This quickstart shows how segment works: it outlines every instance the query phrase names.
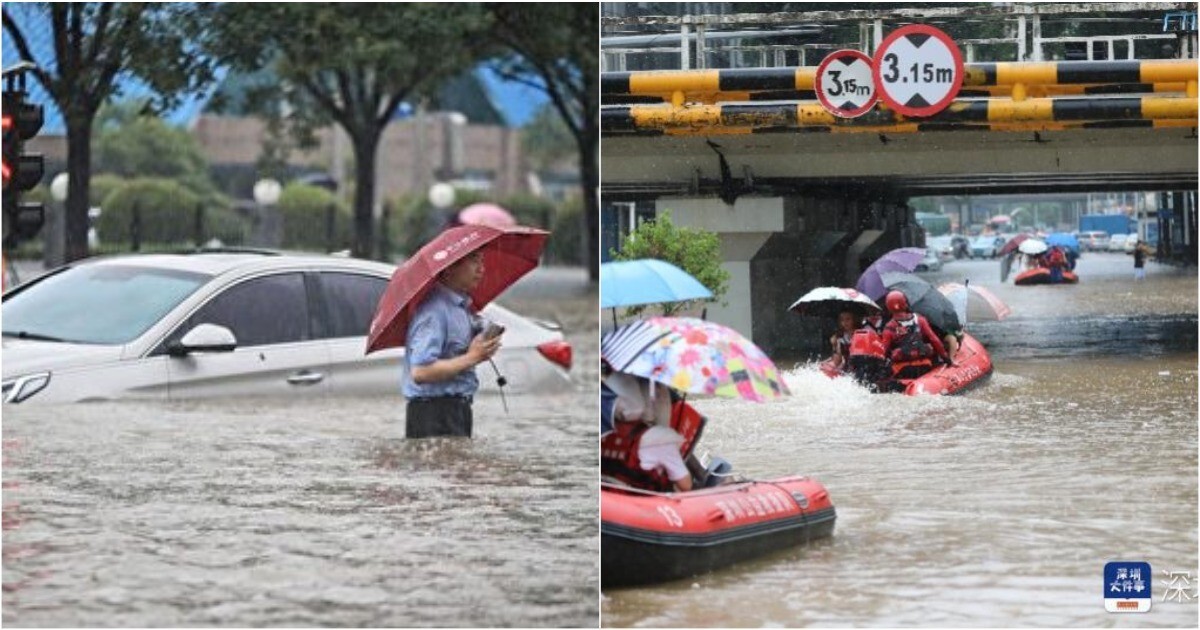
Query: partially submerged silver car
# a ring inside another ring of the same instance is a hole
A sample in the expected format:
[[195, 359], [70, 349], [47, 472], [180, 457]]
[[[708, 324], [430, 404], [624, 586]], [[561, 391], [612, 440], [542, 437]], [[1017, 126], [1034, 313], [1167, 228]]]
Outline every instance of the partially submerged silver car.
[[[51, 403], [132, 398], [171, 399], [241, 396], [287, 396], [325, 394], [400, 394], [404, 349], [391, 349], [364, 356], [366, 332], [379, 299], [395, 267], [351, 258], [264, 253], [199, 252], [194, 254], [128, 256], [85, 260], [50, 272], [3, 294], [3, 401]], [[532, 321], [493, 303], [480, 314], [506, 327], [503, 346], [494, 359], [513, 393], [558, 389], [568, 382], [572, 350], [555, 325]], [[483, 392], [497, 389], [490, 366], [477, 367]]]

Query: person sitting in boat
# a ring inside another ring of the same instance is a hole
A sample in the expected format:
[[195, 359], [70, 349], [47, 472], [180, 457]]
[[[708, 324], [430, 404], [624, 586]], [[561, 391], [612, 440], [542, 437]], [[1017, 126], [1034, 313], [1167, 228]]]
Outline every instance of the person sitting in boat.
[[882, 339], [885, 323], [882, 315], [877, 313], [865, 318], [862, 326], [854, 332], [848, 351], [848, 361], [851, 372], [858, 383], [877, 391], [890, 377], [891, 372], [887, 356], [887, 351]]
[[1067, 264], [1067, 260], [1061, 248], [1056, 246], [1052, 248], [1045, 254], [1046, 264], [1050, 271], [1050, 282], [1059, 283], [1063, 281], [1063, 271]]
[[604, 385], [617, 395], [612, 407], [614, 427], [601, 441], [601, 461], [603, 474], [638, 488], [662, 492], [692, 490], [692, 475], [679, 450], [685, 438], [669, 426], [671, 395], [666, 386], [657, 386], [643, 378], [611, 371], [605, 363], [602, 367]]
[[852, 339], [857, 327], [857, 318], [853, 312], [847, 310], [839, 313], [837, 318], [838, 329], [830, 338], [833, 354], [830, 360], [832, 366], [842, 372], [849, 372], [849, 349]]
[[901, 291], [890, 291], [886, 297], [885, 304], [892, 317], [886, 326], [883, 335], [883, 342], [892, 365], [892, 374], [894, 379], [908, 379], [917, 378], [932, 369], [934, 357], [950, 365], [954, 364], [947, 352], [940, 338], [934, 333], [927, 320], [922, 316], [910, 310], [906, 296]]

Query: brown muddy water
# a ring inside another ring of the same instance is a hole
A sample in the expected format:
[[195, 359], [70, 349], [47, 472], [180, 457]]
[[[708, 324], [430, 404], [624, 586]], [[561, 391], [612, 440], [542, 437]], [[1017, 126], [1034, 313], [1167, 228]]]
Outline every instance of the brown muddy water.
[[501, 300], [521, 313], [561, 321], [576, 352], [575, 387], [548, 395], [510, 396], [508, 415], [494, 396], [476, 401], [475, 439], [404, 441], [403, 399], [250, 400], [159, 405], [106, 403], [55, 407], [5, 407], [3, 422], [3, 624], [16, 627], [53, 626], [441, 626], [596, 627], [598, 616], [596, 301], [594, 295], [575, 295], [566, 299]]
[[[995, 291], [1015, 312], [1008, 320], [968, 325], [992, 352], [996, 373], [986, 385], [957, 397], [874, 396], [846, 381], [829, 381], [808, 365], [794, 366], [787, 377], [793, 397], [767, 405], [705, 399], [696, 405], [711, 418], [699, 448], [728, 458], [743, 475], [763, 479], [794, 473], [811, 475], [826, 485], [839, 513], [833, 537], [705, 575], [653, 587], [605, 590], [600, 608], [604, 627], [984, 626], [1197, 627], [1197, 272], [1149, 264], [1147, 281], [1135, 284], [1130, 256], [1090, 253], [1080, 260], [1078, 286], [1018, 287], [1000, 284], [996, 262], [954, 262], [927, 277], [936, 283], [968, 278]], [[1104, 563], [1115, 560], [1146, 561], [1152, 566], [1154, 603], [1148, 614], [1107, 614], [1102, 593]], [[1191, 572], [1191, 601], [1165, 601], [1171, 571]]]

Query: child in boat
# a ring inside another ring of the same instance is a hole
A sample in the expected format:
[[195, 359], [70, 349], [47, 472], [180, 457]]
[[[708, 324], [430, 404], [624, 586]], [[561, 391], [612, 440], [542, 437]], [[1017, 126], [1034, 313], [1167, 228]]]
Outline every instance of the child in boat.
[[842, 372], [849, 372], [849, 350], [853, 335], [858, 326], [858, 319], [853, 312], [848, 310], [838, 313], [838, 329], [830, 338], [833, 355], [830, 360], [832, 366]]
[[693, 488], [692, 475], [679, 450], [685, 438], [670, 427], [671, 394], [667, 386], [657, 385], [644, 378], [613, 371], [606, 363], [602, 363], [603, 385], [616, 394], [611, 409], [614, 422], [613, 430], [602, 438], [601, 445], [602, 473], [639, 488], [658, 491], [687, 491]]

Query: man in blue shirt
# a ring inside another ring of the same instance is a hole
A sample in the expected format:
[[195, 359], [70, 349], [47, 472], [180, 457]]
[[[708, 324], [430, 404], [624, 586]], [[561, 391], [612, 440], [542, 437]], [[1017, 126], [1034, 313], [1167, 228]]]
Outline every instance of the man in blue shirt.
[[403, 392], [408, 401], [406, 416], [406, 438], [450, 436], [471, 437], [473, 420], [471, 404], [479, 383], [474, 368], [478, 364], [491, 358], [501, 346], [499, 336], [487, 340], [477, 324], [480, 319], [472, 314], [469, 293], [482, 281], [484, 270], [482, 252], [475, 252], [454, 264], [439, 275], [436, 283], [415, 311], [408, 330]]

